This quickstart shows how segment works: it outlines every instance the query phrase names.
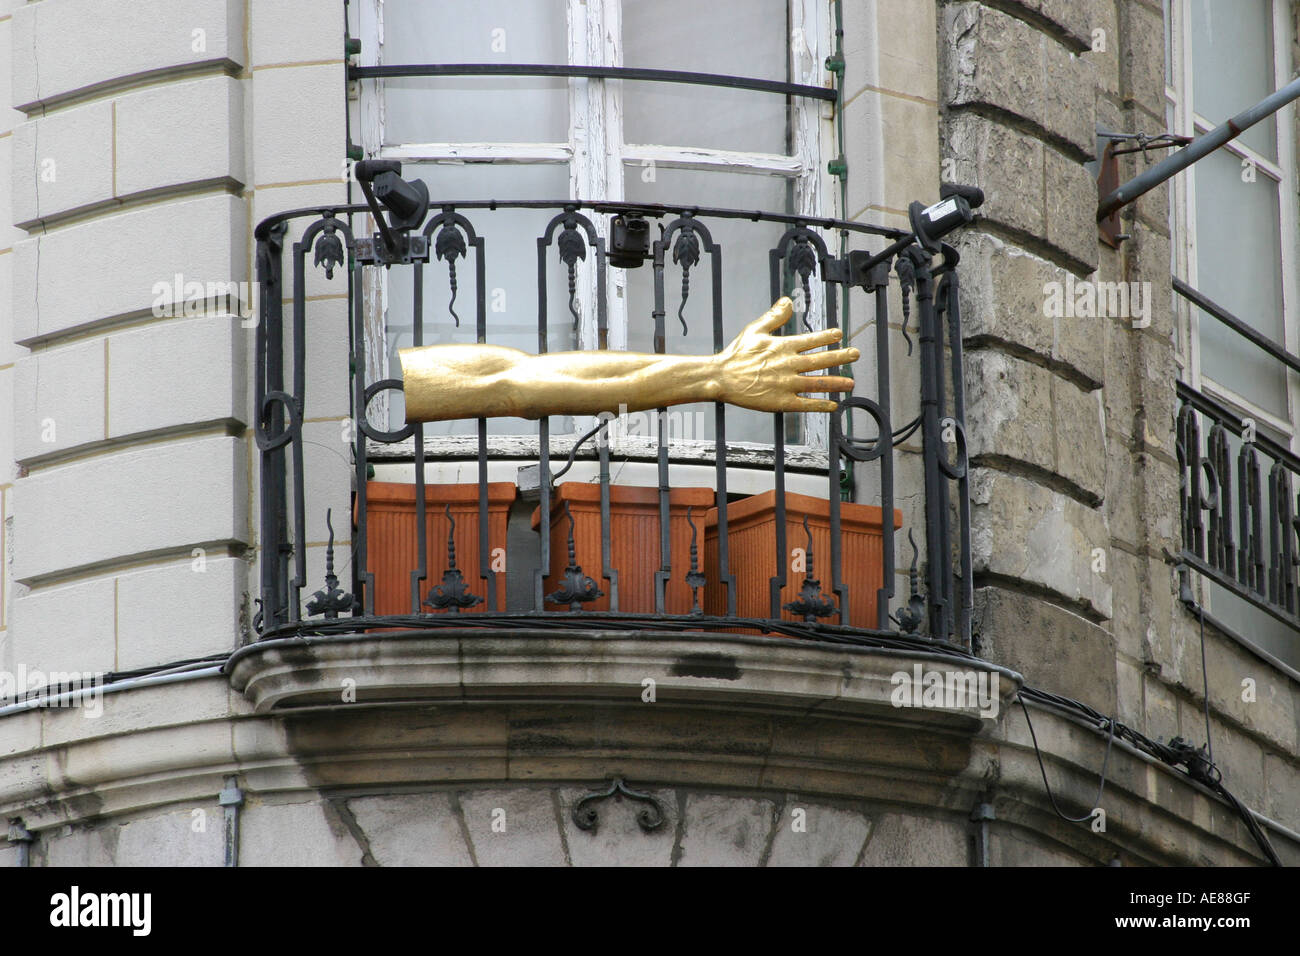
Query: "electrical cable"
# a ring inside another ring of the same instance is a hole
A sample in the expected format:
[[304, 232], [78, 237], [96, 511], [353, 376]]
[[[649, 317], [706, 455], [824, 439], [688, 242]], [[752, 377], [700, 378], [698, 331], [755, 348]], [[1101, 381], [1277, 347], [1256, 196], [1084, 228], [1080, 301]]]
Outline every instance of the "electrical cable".
[[1060, 818], [1070, 823], [1082, 823], [1093, 819], [1100, 806], [1104, 790], [1109, 756], [1114, 739], [1116, 723], [1112, 717], [1105, 722], [1109, 724], [1109, 732], [1100, 775], [1099, 791], [1096, 799], [1093, 803], [1094, 810], [1078, 818], [1068, 816], [1060, 810], [1048, 782], [1038, 743], [1026, 705], [1019, 695], [1017, 698], [1025, 717], [1034, 745], [1035, 753], [1040, 769], [1046, 793], [1053, 809]]

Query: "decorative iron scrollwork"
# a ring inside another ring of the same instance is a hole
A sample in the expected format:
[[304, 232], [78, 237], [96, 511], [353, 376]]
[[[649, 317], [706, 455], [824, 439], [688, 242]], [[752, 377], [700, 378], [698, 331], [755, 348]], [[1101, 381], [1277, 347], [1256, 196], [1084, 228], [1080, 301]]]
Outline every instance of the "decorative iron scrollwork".
[[803, 519], [803, 527], [807, 538], [806, 561], [806, 570], [799, 597], [794, 601], [784, 604], [784, 609], [796, 614], [803, 616], [804, 620], [810, 622], [819, 617], [826, 617], [835, 613], [837, 607], [821, 590], [820, 581], [814, 577], [814, 550], [807, 515]]
[[911, 258], [905, 255], [899, 255], [895, 263], [895, 271], [899, 280], [903, 318], [900, 329], [907, 343], [907, 355], [911, 355], [913, 351], [913, 342], [908, 332], [911, 309], [910, 297], [916, 286], [915, 264]]
[[460, 321], [454, 307], [457, 295], [456, 258], [467, 256], [467, 242], [462, 232], [453, 224], [447, 221], [439, 231], [435, 241], [434, 249], [437, 260], [446, 259], [448, 266], [450, 291], [451, 295], [448, 305], [448, 310], [454, 321], [456, 327], [459, 327]]
[[816, 266], [817, 252], [806, 235], [800, 233], [795, 236], [789, 254], [789, 265], [798, 276], [803, 294], [803, 305], [801, 321], [806, 331], [813, 331], [807, 319], [811, 305], [810, 277]]
[[911, 530], [908, 529], [908, 539], [913, 551], [913, 556], [909, 572], [910, 595], [907, 607], [890, 616], [906, 633], [911, 634], [916, 632], [925, 617], [925, 601], [919, 590], [919, 577], [918, 568], [919, 552]]
[[331, 219], [326, 221], [323, 231], [317, 240], [314, 247], [314, 265], [319, 268], [323, 265], [327, 279], [332, 280], [334, 269], [344, 261], [344, 251], [341, 237], [336, 233], [336, 229]]
[[564, 508], [569, 524], [567, 543], [568, 553], [568, 564], [564, 573], [564, 582], [557, 590], [546, 596], [547, 601], [558, 604], [568, 604], [570, 610], [580, 610], [581, 604], [594, 601], [603, 596], [604, 592], [598, 586], [594, 579], [584, 574], [581, 566], [576, 564], [576, 552], [574, 536], [575, 523], [571, 513], [569, 502], [565, 500]]
[[690, 269], [698, 263], [700, 258], [700, 241], [693, 226], [687, 222], [682, 225], [673, 244], [672, 261], [682, 267], [682, 294], [677, 316], [682, 326], [683, 335], [688, 334], [688, 326], [683, 314], [690, 292]]
[[578, 231], [576, 217], [571, 215], [564, 223], [564, 227], [557, 239], [557, 246], [561, 260], [567, 266], [568, 295], [568, 306], [573, 319], [573, 326], [576, 333], [579, 323], [579, 317], [576, 307], [576, 265], [578, 260], [586, 260], [586, 244], [582, 236]]
[[662, 826], [666, 818], [661, 803], [651, 794], [630, 789], [622, 778], [615, 778], [606, 790], [593, 792], [582, 798], [574, 805], [571, 815], [576, 826], [580, 829], [595, 834], [599, 823], [597, 810], [594, 804], [616, 795], [646, 804], [636, 814], [637, 823], [644, 832], [652, 832]]
[[448, 569], [444, 572], [441, 585], [433, 587], [423, 603], [436, 609], [452, 608], [455, 613], [459, 613], [460, 609], [475, 606], [483, 601], [482, 597], [468, 592], [462, 572], [456, 566], [454, 535], [456, 523], [451, 513], [450, 504], [445, 504], [445, 514], [450, 524], [447, 540], [448, 562]]
[[326, 619], [336, 619], [341, 611], [347, 611], [356, 614], [359, 609], [359, 604], [351, 594], [338, 587], [339, 580], [334, 571], [334, 532], [332, 527], [331, 514], [332, 509], [327, 509], [327, 526], [329, 530], [329, 537], [326, 552], [326, 563], [325, 588], [316, 592], [308, 603], [306, 609], [309, 616], [323, 613]]
[[702, 609], [699, 602], [698, 590], [706, 584], [706, 575], [699, 569], [697, 535], [697, 528], [693, 520], [693, 506], [688, 506], [686, 519], [691, 529], [691, 540], [689, 550], [690, 568], [685, 577], [685, 581], [692, 591], [692, 608], [690, 613], [694, 615], [702, 615]]

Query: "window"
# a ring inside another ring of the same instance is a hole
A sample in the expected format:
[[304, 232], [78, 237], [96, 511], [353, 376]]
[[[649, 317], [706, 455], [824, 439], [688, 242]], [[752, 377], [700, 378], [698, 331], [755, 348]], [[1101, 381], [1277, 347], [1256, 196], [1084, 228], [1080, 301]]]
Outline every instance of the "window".
[[[1293, 109], [1289, 107], [1244, 132], [1239, 138], [1199, 161], [1172, 182], [1171, 205], [1174, 274], [1292, 353], [1300, 353], [1300, 310], [1298, 306], [1296, 167]], [[1291, 78], [1289, 4], [1284, 0], [1165, 0], [1166, 26], [1167, 117], [1171, 133], [1199, 136], [1273, 92]], [[1300, 450], [1300, 378], [1236, 333], [1179, 298], [1180, 359], [1184, 380], [1258, 423], [1260, 431], [1294, 451]], [[1210, 585], [1208, 604], [1214, 614], [1263, 649], [1294, 663], [1295, 634], [1287, 627], [1219, 586]], [[1234, 460], [1240, 443], [1232, 442]]]
[[[635, 80], [530, 76], [436, 76], [361, 81], [357, 136], [369, 156], [402, 160], [406, 179], [423, 178], [435, 199], [608, 199], [830, 215], [822, 142], [829, 135], [830, 111], [825, 102], [763, 91]], [[725, 74], [824, 86], [828, 5], [812, 0], [537, 0], [527, 3], [502, 0], [357, 0], [363, 64], [474, 63], [622, 66]], [[536, 239], [555, 210], [499, 210], [469, 215], [487, 241], [488, 341], [537, 350]], [[768, 253], [782, 234], [779, 225], [713, 220], [709, 226], [725, 250], [723, 284], [729, 335], [769, 307]], [[653, 352], [651, 269], [608, 270], [609, 347]], [[581, 263], [573, 312], [563, 282], [548, 282], [548, 346], [553, 350], [596, 347], [595, 272], [589, 261]], [[427, 268], [423, 293], [424, 343], [474, 341], [473, 305], [458, 310], [460, 325], [449, 322], [451, 291], [445, 270]], [[414, 306], [410, 278], [394, 270], [381, 292], [389, 373], [398, 378], [396, 349], [410, 345]], [[680, 292], [668, 286], [669, 352], [711, 352], [712, 332], [704, 294], [684, 334], [676, 318]], [[728, 439], [771, 444], [771, 417], [741, 409], [728, 409]], [[789, 414], [788, 442], [820, 441], [825, 430]], [[536, 434], [536, 423], [494, 419], [489, 426], [498, 435]], [[552, 420], [551, 435], [580, 434], [589, 422]], [[458, 434], [473, 422], [425, 426], [428, 436]], [[698, 417], [704, 441], [712, 437], [712, 410]], [[820, 324], [819, 289], [809, 307], [809, 324]], [[608, 229], [607, 217], [592, 215], [599, 230]], [[401, 407], [390, 407], [390, 418], [401, 421]]]

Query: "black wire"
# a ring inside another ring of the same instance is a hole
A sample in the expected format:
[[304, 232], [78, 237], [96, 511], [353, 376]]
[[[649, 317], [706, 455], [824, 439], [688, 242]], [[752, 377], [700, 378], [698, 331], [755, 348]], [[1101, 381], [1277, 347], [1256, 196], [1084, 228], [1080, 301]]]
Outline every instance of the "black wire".
[[1198, 600], [1197, 604], [1200, 634], [1200, 648], [1203, 678], [1203, 689], [1206, 741], [1207, 755], [1209, 763], [1213, 766], [1213, 754], [1210, 724], [1210, 707], [1208, 689], [1208, 672], [1206, 666], [1206, 657], [1204, 631], [1204, 608]]
[[1105, 720], [1109, 725], [1109, 732], [1100, 775], [1099, 791], [1096, 799], [1093, 803], [1094, 810], [1082, 817], [1077, 818], [1068, 816], [1062, 812], [1056, 802], [1047, 779], [1039, 747], [1028, 711], [1023, 699], [1018, 696], [1018, 701], [1024, 713], [1034, 746], [1036, 756], [1046, 792], [1053, 809], [1060, 818], [1072, 823], [1081, 823], [1091, 820], [1100, 806], [1106, 781], [1106, 772], [1112, 744], [1115, 737], [1116, 723], [1113, 718]]

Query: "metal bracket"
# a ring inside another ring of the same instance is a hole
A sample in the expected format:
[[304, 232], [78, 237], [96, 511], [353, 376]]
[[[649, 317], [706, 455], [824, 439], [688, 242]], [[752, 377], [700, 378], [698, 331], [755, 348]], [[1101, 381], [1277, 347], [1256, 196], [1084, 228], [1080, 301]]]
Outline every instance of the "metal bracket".
[[866, 251], [855, 250], [850, 252], [847, 258], [845, 281], [869, 291], [888, 284], [888, 277], [890, 270], [890, 263], [888, 257], [879, 258]]
[[425, 263], [429, 262], [430, 254], [429, 242], [427, 236], [398, 233], [396, 236], [397, 254], [390, 256], [381, 236], [377, 234], [369, 238], [358, 238], [355, 244], [357, 262], [362, 265], [380, 265], [409, 264], [417, 261]]
[[[1139, 133], [1105, 133], [1099, 132], [1097, 136], [1108, 139], [1099, 161], [1099, 171], [1097, 180], [1099, 200], [1111, 195], [1120, 185], [1120, 180], [1117, 156], [1141, 151], [1146, 157], [1148, 149], [1160, 149], [1186, 145], [1192, 140], [1188, 137], [1165, 133], [1150, 136]], [[1098, 221], [1099, 239], [1113, 248], [1118, 248], [1122, 241], [1131, 237], [1121, 231], [1119, 206], [1113, 212]], [[1122, 144], [1130, 142], [1137, 145], [1121, 148]]]
[[8, 842], [13, 843], [30, 843], [34, 841], [35, 837], [29, 830], [27, 830], [21, 817], [14, 817], [9, 824], [7, 838]]

